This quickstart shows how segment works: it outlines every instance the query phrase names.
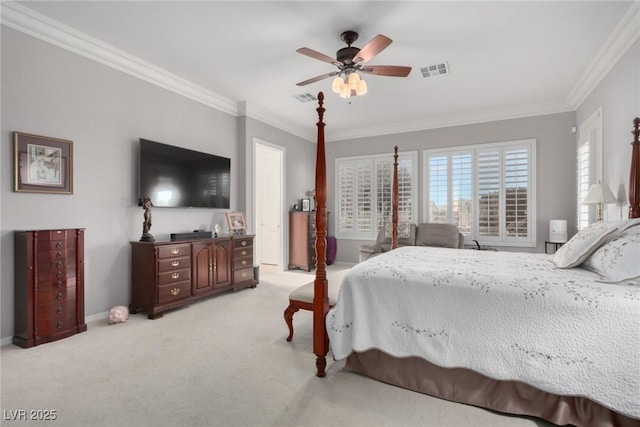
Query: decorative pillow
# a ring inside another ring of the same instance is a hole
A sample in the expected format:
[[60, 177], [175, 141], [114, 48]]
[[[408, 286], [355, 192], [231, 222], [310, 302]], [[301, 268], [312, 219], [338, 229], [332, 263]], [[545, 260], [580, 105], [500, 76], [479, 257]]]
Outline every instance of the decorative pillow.
[[583, 263], [582, 267], [595, 272], [601, 276], [600, 281], [610, 283], [619, 283], [624, 282], [630, 284], [640, 284], [640, 227], [635, 227], [623, 232], [621, 236], [605, 244], [598, 249]]
[[553, 260], [557, 268], [570, 268], [575, 267], [581, 264], [604, 242], [607, 237], [618, 229], [618, 225], [608, 224], [599, 221], [581, 230], [566, 243], [556, 251]]
[[[398, 222], [397, 229], [398, 235], [398, 239], [408, 239], [410, 235], [411, 222]], [[385, 226], [385, 238], [391, 238], [392, 230], [392, 224], [388, 222]]]

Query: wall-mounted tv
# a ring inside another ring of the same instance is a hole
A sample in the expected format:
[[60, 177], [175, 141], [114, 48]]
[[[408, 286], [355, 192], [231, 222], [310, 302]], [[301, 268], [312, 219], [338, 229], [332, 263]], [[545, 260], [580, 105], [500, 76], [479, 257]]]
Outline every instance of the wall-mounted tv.
[[150, 197], [154, 207], [177, 207], [230, 209], [230, 159], [223, 157], [139, 138], [139, 162], [138, 189], [139, 205], [145, 197]]

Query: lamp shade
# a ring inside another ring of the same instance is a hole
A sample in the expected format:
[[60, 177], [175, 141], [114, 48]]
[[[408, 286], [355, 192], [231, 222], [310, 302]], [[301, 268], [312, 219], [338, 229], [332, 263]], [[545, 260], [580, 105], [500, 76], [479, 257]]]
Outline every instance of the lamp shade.
[[567, 220], [550, 220], [549, 229], [549, 242], [554, 243], [563, 243], [567, 242]]
[[608, 186], [598, 183], [592, 185], [589, 190], [583, 202], [584, 204], [607, 203], [612, 203], [616, 202], [616, 198], [608, 187]]

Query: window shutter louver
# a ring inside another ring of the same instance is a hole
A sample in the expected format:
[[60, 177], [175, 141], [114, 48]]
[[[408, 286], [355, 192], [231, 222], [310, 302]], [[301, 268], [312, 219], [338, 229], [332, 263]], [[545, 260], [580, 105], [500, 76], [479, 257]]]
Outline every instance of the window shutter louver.
[[505, 228], [506, 236], [513, 237], [528, 237], [528, 230], [527, 216], [528, 210], [527, 204], [528, 174], [529, 166], [528, 162], [529, 154], [526, 148], [520, 149], [506, 150], [504, 155], [505, 171]]
[[500, 195], [501, 181], [500, 177], [501, 173], [500, 151], [480, 151], [478, 154], [478, 189], [479, 223], [478, 236], [499, 236], [500, 212]]
[[448, 216], [448, 155], [437, 155], [429, 158], [429, 222], [438, 223], [443, 223], [447, 222]]

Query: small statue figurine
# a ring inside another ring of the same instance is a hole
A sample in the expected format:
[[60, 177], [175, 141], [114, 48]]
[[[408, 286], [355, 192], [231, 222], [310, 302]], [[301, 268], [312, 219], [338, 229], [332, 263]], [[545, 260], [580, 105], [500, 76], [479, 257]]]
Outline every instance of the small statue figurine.
[[142, 205], [144, 212], [143, 233], [140, 242], [153, 242], [156, 240], [153, 236], [149, 231], [151, 227], [152, 223], [151, 216], [151, 208], [153, 205], [149, 197], [144, 197]]
[[219, 224], [215, 224], [214, 229], [214, 233], [215, 231], [214, 237], [218, 237], [221, 233], [221, 228]]

